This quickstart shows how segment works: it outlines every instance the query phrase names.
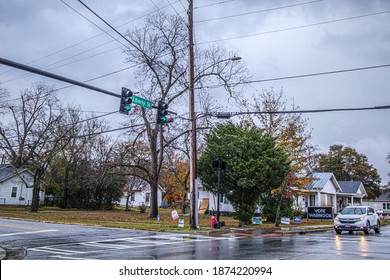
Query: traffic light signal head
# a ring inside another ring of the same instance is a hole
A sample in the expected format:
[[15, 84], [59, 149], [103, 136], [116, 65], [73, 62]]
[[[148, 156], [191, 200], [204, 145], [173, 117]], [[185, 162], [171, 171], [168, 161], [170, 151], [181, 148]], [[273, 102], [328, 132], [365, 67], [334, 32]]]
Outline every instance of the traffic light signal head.
[[162, 124], [163, 124], [174, 121], [173, 120], [173, 119], [167, 117], [168, 111], [168, 104], [164, 103], [166, 102], [159, 101], [158, 105], [157, 114], [157, 123]]
[[129, 112], [131, 109], [132, 98], [133, 94], [131, 90], [124, 87], [122, 87], [121, 96], [121, 98], [119, 112], [125, 114], [129, 114]]

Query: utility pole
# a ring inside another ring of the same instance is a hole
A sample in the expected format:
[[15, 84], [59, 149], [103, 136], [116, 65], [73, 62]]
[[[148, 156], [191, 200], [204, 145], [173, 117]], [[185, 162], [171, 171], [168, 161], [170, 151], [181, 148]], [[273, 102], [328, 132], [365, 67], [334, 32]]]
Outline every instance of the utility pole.
[[189, 118], [191, 121], [190, 153], [190, 195], [191, 193], [190, 202], [190, 226], [193, 230], [198, 228], [198, 207], [196, 176], [196, 159], [197, 161], [196, 152], [196, 127], [195, 108], [194, 85], [194, 52], [193, 29], [193, 0], [188, 0], [189, 4], [188, 15], [189, 43], [189, 109]]

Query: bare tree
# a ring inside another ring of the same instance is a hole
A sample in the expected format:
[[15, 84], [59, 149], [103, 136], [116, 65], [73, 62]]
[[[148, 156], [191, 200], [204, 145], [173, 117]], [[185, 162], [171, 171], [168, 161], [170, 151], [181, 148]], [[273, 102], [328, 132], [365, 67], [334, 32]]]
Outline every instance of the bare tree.
[[1, 145], [6, 156], [13, 165], [17, 168], [26, 167], [32, 171], [34, 175], [33, 198], [31, 210], [35, 212], [38, 211], [40, 187], [45, 172], [51, 160], [59, 147], [59, 139], [56, 130], [61, 118], [59, 111], [59, 103], [52, 88], [44, 84], [36, 84], [32, 88], [23, 90], [20, 93], [19, 104], [15, 105], [9, 104], [6, 109], [7, 121], [0, 133], [0, 139]]
[[[5, 109], [7, 104], [7, 100], [6, 100], [9, 96], [9, 91], [5, 88], [0, 88], [0, 115], [4, 114], [4, 109]], [[0, 123], [1, 125], [1, 120]]]
[[60, 140], [63, 147], [58, 155], [61, 166], [56, 168], [62, 169], [62, 197], [61, 206], [65, 208], [69, 207], [69, 196], [68, 192], [71, 181], [76, 179], [77, 175], [77, 167], [83, 159], [83, 154], [86, 152], [90, 152], [92, 144], [98, 137], [96, 133], [105, 129], [107, 126], [103, 120], [99, 119], [94, 116], [86, 117], [80, 112], [80, 109], [70, 106], [62, 112], [61, 124], [57, 132], [61, 135], [66, 135], [67, 137]]
[[[140, 95], [156, 103], [160, 100], [166, 102], [171, 110], [172, 106], [184, 106], [188, 108], [188, 98], [186, 94], [189, 90], [188, 71], [188, 32], [186, 23], [179, 15], [171, 16], [160, 12], [147, 18], [143, 26], [134, 28], [126, 33], [131, 43], [124, 51], [127, 56], [125, 61], [136, 67], [135, 74], [135, 86]], [[134, 125], [130, 132], [135, 147], [140, 143], [146, 144], [148, 152], [144, 154], [146, 165], [138, 166], [145, 174], [145, 180], [151, 185], [151, 194], [150, 217], [154, 218], [158, 216], [157, 189], [159, 182], [159, 176], [164, 160], [164, 148], [177, 139], [185, 139], [185, 135], [188, 131], [188, 122], [183, 119], [181, 124], [179, 118], [175, 120], [174, 128], [169, 125], [160, 125], [156, 123], [155, 112], [134, 106], [126, 123], [130, 123]], [[197, 100], [205, 100], [211, 95], [206, 86], [210, 81], [217, 82], [219, 87], [224, 87], [232, 98], [239, 93], [234, 90], [234, 86], [244, 80], [248, 75], [244, 63], [228, 59], [237, 55], [218, 47], [211, 47], [205, 50], [199, 49], [196, 55], [197, 65], [195, 79], [197, 90]], [[206, 103], [198, 102], [198, 107], [203, 110]]]

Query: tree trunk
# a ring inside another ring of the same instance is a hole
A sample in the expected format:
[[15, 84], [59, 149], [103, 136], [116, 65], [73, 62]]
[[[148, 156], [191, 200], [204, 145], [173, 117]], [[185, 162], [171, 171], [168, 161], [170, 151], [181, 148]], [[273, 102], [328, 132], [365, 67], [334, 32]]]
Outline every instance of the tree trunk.
[[155, 143], [152, 144], [152, 154], [155, 156], [152, 156], [152, 166], [150, 185], [150, 210], [149, 217], [152, 218], [157, 218], [158, 214], [158, 162], [157, 151], [156, 142], [157, 142], [155, 139]]
[[281, 209], [283, 202], [283, 194], [281, 194], [281, 198], [279, 200], [276, 214], [275, 221], [275, 227], [279, 227], [280, 216], [281, 214]]
[[40, 186], [43, 174], [43, 170], [40, 168], [38, 168], [35, 173], [34, 175], [34, 179], [33, 192], [31, 208], [31, 212], [38, 212], [39, 205], [40, 199], [39, 195], [40, 193]]
[[186, 214], [186, 210], [185, 212], [186, 206], [186, 202], [185, 204], [186, 200], [186, 193], [184, 190], [182, 198], [182, 204], [181, 209], [182, 207], [181, 212], [182, 214]]
[[[150, 210], [149, 217], [155, 219], [158, 215], [158, 194], [159, 172], [159, 159], [158, 155], [157, 142], [159, 130], [155, 129], [156, 130], [149, 130], [148, 134], [149, 136], [149, 142], [152, 162], [151, 163], [151, 168], [149, 177], [150, 189]], [[162, 156], [162, 149], [160, 152]]]
[[68, 193], [69, 185], [69, 171], [70, 169], [68, 163], [65, 169], [63, 191], [63, 199], [62, 203], [64, 208], [67, 208], [69, 205], [69, 197]]
[[129, 203], [130, 195], [127, 195], [126, 197], [126, 201], [125, 210], [123, 211], [129, 211]]
[[154, 176], [150, 186], [150, 210], [149, 217], [152, 218], [157, 218], [158, 214], [158, 177], [156, 176]]
[[36, 185], [35, 183], [33, 187], [33, 192], [31, 208], [31, 212], [38, 212], [39, 204], [39, 200], [40, 200], [39, 196], [40, 190], [39, 183]]
[[286, 178], [283, 183], [282, 187], [280, 200], [279, 200], [276, 214], [275, 221], [275, 226], [278, 227], [279, 225], [280, 218], [281, 214], [281, 209], [283, 202], [283, 195], [285, 194], [287, 186], [287, 178]]

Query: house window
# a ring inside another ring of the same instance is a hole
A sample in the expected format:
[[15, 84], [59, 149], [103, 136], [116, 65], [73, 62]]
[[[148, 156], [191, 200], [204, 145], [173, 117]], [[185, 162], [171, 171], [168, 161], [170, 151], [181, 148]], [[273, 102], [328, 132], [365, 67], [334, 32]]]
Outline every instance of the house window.
[[390, 203], [383, 203], [383, 210], [390, 210]]
[[135, 193], [132, 193], [131, 196], [130, 200], [132, 201], [130, 202], [134, 202], [135, 200]]
[[150, 193], [146, 193], [145, 199], [145, 203], [148, 204], [149, 204], [150, 198]]
[[17, 196], [17, 187], [12, 187], [11, 194], [11, 198], [16, 198]]

